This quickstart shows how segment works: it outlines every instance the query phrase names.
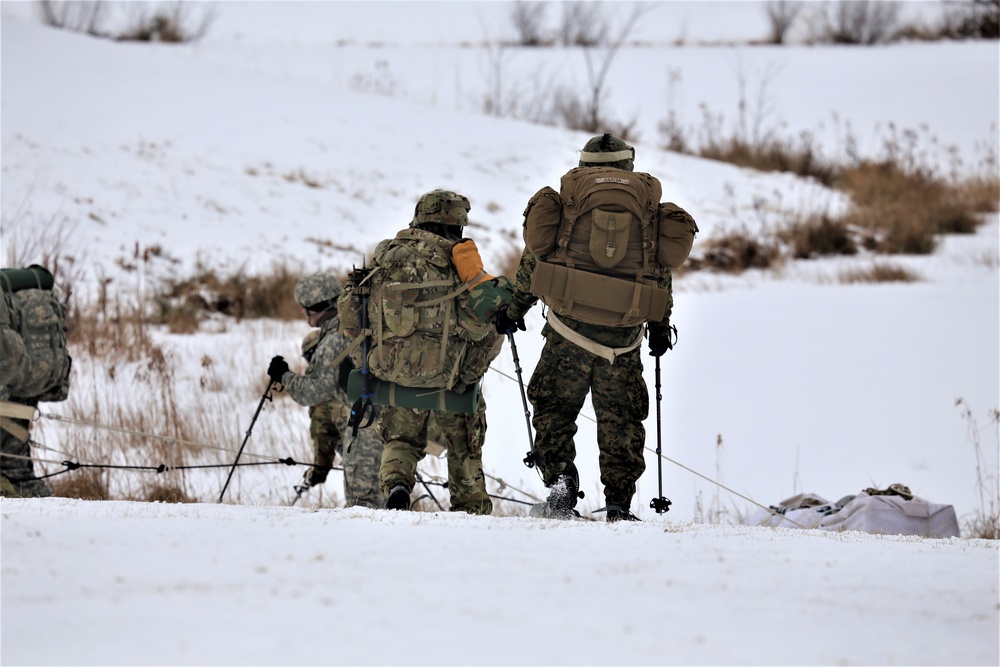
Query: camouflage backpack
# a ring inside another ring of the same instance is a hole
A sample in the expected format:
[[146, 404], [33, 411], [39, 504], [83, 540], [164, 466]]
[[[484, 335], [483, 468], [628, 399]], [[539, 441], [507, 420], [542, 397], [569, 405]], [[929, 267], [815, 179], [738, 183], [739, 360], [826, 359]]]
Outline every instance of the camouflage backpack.
[[18, 400], [28, 399], [43, 402], [55, 402], [65, 400], [68, 396], [71, 360], [67, 347], [66, 306], [51, 288], [51, 274], [40, 267], [30, 267], [34, 271], [43, 270], [48, 277], [47, 288], [24, 287], [16, 280], [27, 270], [4, 269], [0, 283], [2, 294], [0, 307], [0, 397]]
[[[409, 228], [401, 231], [393, 238], [380, 243], [373, 256], [375, 268], [370, 280], [371, 297], [368, 301], [367, 314], [372, 332], [372, 345], [368, 355], [368, 366], [376, 378], [408, 387], [463, 390], [480, 380], [502, 347], [503, 340], [492, 325], [475, 313], [468, 299], [471, 282], [463, 283], [451, 261], [454, 242], [424, 229]], [[342, 329], [350, 333], [350, 319], [342, 314]]]

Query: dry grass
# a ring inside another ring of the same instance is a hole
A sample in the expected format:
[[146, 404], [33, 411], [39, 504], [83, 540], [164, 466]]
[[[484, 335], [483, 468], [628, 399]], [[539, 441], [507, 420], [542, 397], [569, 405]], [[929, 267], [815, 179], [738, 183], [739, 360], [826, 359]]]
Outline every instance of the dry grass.
[[185, 333], [197, 330], [199, 321], [207, 314], [214, 313], [230, 316], [239, 321], [245, 318], [269, 318], [289, 321], [302, 318], [299, 308], [293, 297], [293, 289], [304, 274], [282, 263], [273, 265], [270, 274], [251, 276], [241, 270], [231, 275], [221, 276], [208, 267], [199, 266], [194, 276], [169, 283], [154, 298], [158, 310], [153, 322], [167, 325], [172, 333]]
[[707, 269], [727, 273], [739, 273], [748, 269], [765, 269], [774, 268], [782, 262], [784, 254], [781, 245], [778, 240], [762, 234], [755, 234], [745, 229], [731, 232], [727, 235], [708, 239], [701, 244], [702, 256], [689, 258], [682, 268], [686, 271], [695, 271]]
[[48, 480], [48, 485], [55, 496], [85, 500], [112, 500], [109, 480], [111, 470], [89, 468], [70, 472], [64, 475]]
[[[867, 230], [870, 249], [886, 254], [929, 254], [936, 248], [936, 237], [942, 234], [965, 234], [975, 232], [982, 219], [975, 214], [986, 209], [987, 202], [980, 179], [951, 183], [920, 169], [907, 169], [894, 162], [864, 162], [850, 169], [844, 170], [835, 184], [850, 194], [855, 203], [854, 209], [846, 214], [841, 223]], [[994, 198], [992, 205], [995, 211], [999, 200]]]
[[822, 156], [820, 151], [810, 136], [805, 135], [796, 139], [772, 139], [760, 142], [753, 142], [737, 137], [720, 138], [710, 132], [707, 143], [697, 151], [700, 156], [762, 171], [774, 171], [791, 173], [807, 178], [811, 178], [825, 185], [832, 185], [838, 173], [837, 166]]
[[843, 222], [826, 215], [818, 215], [801, 222], [793, 224], [779, 233], [779, 238], [790, 245], [790, 252], [795, 259], [805, 259], [833, 255], [853, 255], [857, 253], [859, 243], [857, 231]]
[[[972, 173], [963, 170], [960, 160], [953, 156], [949, 174], [935, 158], [937, 141], [925, 133], [888, 126], [878, 156], [864, 160], [856, 156], [852, 148], [857, 142], [848, 128], [843, 140], [849, 157], [838, 162], [824, 157], [818, 144], [809, 132], [790, 139], [764, 127], [766, 118], [742, 119], [738, 129], [726, 134], [722, 116], [703, 108], [700, 128], [680, 127], [672, 113], [660, 125], [668, 148], [763, 171], [789, 172], [842, 191], [851, 197], [854, 206], [838, 217], [824, 216], [806, 221], [787, 220], [770, 234], [774, 240], [737, 233], [726, 238], [699, 242], [698, 247], [709, 247], [703, 262], [689, 260], [686, 270], [710, 269], [733, 272], [769, 266], [786, 250], [794, 258], [852, 254], [863, 248], [883, 254], [928, 254], [934, 251], [940, 235], [974, 233], [983, 220], [982, 213], [997, 211], [1000, 204], [1000, 177], [994, 144], [982, 148], [986, 154]], [[767, 79], [761, 81], [761, 102], [767, 102]], [[753, 133], [745, 128], [754, 125]]]
[[522, 249], [518, 244], [514, 244], [507, 253], [502, 256], [498, 266], [494, 269], [498, 271], [497, 275], [502, 275], [508, 277], [513, 281], [515, 280], [522, 255]]
[[1000, 409], [995, 408], [989, 411], [988, 422], [984, 427], [980, 427], [971, 409], [960, 397], [955, 403], [962, 411], [962, 416], [966, 419], [968, 436], [974, 448], [977, 464], [976, 468], [977, 478], [976, 488], [980, 499], [980, 507], [974, 515], [965, 521], [964, 530], [964, 537], [995, 540], [1000, 539], [1000, 470], [987, 468], [983, 452], [981, 433], [990, 428], [995, 432], [996, 442], [996, 456], [1000, 458]]
[[846, 284], [865, 283], [910, 282], [915, 282], [920, 280], [919, 276], [906, 268], [883, 262], [876, 262], [869, 267], [845, 270], [838, 272], [838, 282]]

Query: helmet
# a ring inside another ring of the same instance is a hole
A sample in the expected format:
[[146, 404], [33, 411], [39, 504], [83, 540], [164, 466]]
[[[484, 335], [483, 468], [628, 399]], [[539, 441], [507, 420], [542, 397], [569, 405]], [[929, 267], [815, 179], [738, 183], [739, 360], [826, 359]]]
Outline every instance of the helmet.
[[318, 346], [320, 330], [318, 329], [312, 329], [304, 338], [301, 344], [301, 351], [303, 356], [306, 357], [311, 356], [310, 353]]
[[336, 306], [337, 297], [342, 293], [343, 289], [336, 277], [328, 273], [318, 272], [300, 279], [293, 290], [296, 301], [304, 308], [313, 311], [325, 311]]
[[605, 134], [590, 139], [585, 145], [581, 153], [579, 167], [607, 166], [632, 172], [634, 169], [635, 150], [621, 139], [610, 134]]
[[471, 207], [469, 200], [464, 196], [451, 191], [436, 189], [421, 196], [416, 205], [413, 219], [409, 227], [416, 227], [428, 224], [435, 224], [464, 227], [468, 224], [468, 212]]
[[313, 350], [317, 347], [319, 340], [320, 329], [312, 329], [304, 338], [301, 344], [301, 351], [303, 356], [307, 356]]

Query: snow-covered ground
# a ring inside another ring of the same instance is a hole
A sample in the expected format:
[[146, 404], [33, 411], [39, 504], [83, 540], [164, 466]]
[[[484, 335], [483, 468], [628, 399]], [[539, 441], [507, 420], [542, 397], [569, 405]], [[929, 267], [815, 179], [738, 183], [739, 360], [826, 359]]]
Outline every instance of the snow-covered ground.
[[[91, 503], [61, 499], [2, 501], [2, 663], [7, 664], [998, 664], [998, 544], [973, 540], [928, 540], [692, 523], [719, 509], [732, 518], [806, 490], [832, 499], [898, 482], [967, 519], [980, 508], [976, 454], [965, 409], [983, 426], [1000, 403], [1000, 226], [995, 215], [975, 236], [946, 238], [932, 257], [855, 258], [790, 263], [779, 271], [730, 277], [693, 273], [675, 283], [678, 347], [663, 358], [663, 491], [675, 504], [661, 516], [647, 506], [658, 493], [654, 408], [647, 424], [647, 467], [632, 508], [644, 521], [635, 525], [565, 524], [508, 516], [505, 502], [491, 518], [337, 509], [339, 476], [289, 509], [298, 467], [272, 466], [238, 470], [224, 506], [216, 504], [227, 470], [190, 473], [187, 488], [205, 504]], [[133, 296], [168, 274], [186, 275], [200, 262], [225, 272], [267, 270], [278, 260], [304, 270], [344, 270], [409, 221], [417, 196], [438, 186], [457, 190], [472, 199], [472, 230], [490, 269], [520, 249], [521, 211], [531, 194], [573, 165], [586, 134], [481, 114], [491, 61], [481, 42], [501, 29], [506, 3], [223, 3], [207, 39], [192, 46], [122, 44], [45, 29], [29, 18], [28, 3], [2, 2], [2, 250], [28, 263], [55, 249], [79, 299], [94, 296], [102, 280]], [[833, 155], [849, 124], [863, 151], [876, 152], [890, 121], [950, 147], [966, 167], [997, 148], [1000, 66], [996, 43], [905, 44], [867, 49], [836, 47], [672, 47], [681, 31], [689, 43], [760, 38], [749, 3], [657, 3], [637, 37], [657, 44], [622, 50], [611, 69], [611, 107], [621, 119], [638, 118], [637, 167], [660, 177], [668, 197], [693, 213], [705, 238], [733, 226], [777, 225], [783, 216], [844, 207], [843, 195], [788, 175], [764, 174], [660, 150], [656, 126], [673, 109], [695, 124], [701, 102], [735, 122], [739, 77], [774, 106], [767, 119], [792, 131], [816, 131]], [[175, 369], [173, 392], [181, 409], [218, 422], [229, 452], [238, 448], [258, 401], [269, 357], [296, 358], [306, 323], [230, 322], [190, 335], [155, 334]], [[545, 495], [537, 476], [522, 465], [527, 435], [510, 352], [505, 349], [484, 381], [490, 425], [483, 459], [497, 495], [521, 500]], [[114, 417], [116, 408], [151, 406], [147, 367], [80, 356], [75, 359], [73, 396], [42, 411]], [[279, 395], [256, 422], [243, 459], [308, 458], [305, 411]], [[552, 83], [584, 80], [583, 58], [571, 51], [511, 50], [504, 73], [513, 93], [529, 96]], [[577, 436], [586, 515], [602, 505], [589, 405]], [[910, 284], [844, 285], [838, 273], [877, 261], [903, 265], [923, 278]], [[42, 419], [36, 432], [46, 471], [59, 472], [70, 425]], [[526, 380], [541, 350], [538, 309], [516, 341]], [[987, 476], [997, 487], [996, 427], [980, 433]], [[444, 468], [430, 460], [421, 466], [431, 480]], [[738, 497], [690, 471], [720, 481]]]

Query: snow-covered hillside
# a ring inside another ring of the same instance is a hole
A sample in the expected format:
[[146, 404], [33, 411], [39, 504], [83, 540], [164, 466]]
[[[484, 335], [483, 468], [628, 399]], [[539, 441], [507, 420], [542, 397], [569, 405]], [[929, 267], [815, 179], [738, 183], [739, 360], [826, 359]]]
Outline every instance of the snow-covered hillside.
[[[664, 516], [647, 507], [658, 492], [654, 409], [647, 424], [647, 469], [632, 507], [644, 523], [631, 526], [330, 509], [336, 489], [310, 493], [295, 509], [285, 506], [301, 469], [273, 466], [237, 472], [227, 507], [215, 504], [226, 470], [191, 474], [197, 507], [53, 500], [2, 501], [3, 664], [538, 664], [821, 664], [844, 663], [996, 664], [998, 660], [998, 548], [996, 542], [910, 539], [693, 524], [710, 506], [745, 515], [753, 506], [693, 473], [700, 473], [765, 506], [804, 490], [833, 498], [899, 482], [967, 518], [978, 509], [976, 454], [958, 398], [982, 424], [1000, 403], [1000, 227], [995, 216], [974, 236], [945, 238], [933, 256], [891, 258], [923, 277], [909, 284], [843, 285], [839, 272], [876, 261], [870, 256], [792, 263], [779, 271], [730, 277], [695, 272], [676, 282], [677, 347], [663, 359], [663, 491], [675, 504]], [[486, 49], [460, 44], [484, 39], [476, 11], [501, 10], [503, 3], [224, 3], [208, 39], [196, 46], [123, 44], [46, 29], [25, 17], [24, 6], [2, 3], [2, 250], [32, 262], [31, 249], [59, 248], [79, 298], [94, 296], [104, 278], [130, 295], [166, 275], [183, 275], [199, 264], [264, 272], [279, 260], [306, 271], [345, 269], [409, 221], [417, 196], [436, 187], [451, 187], [472, 199], [472, 234], [494, 267], [520, 248], [521, 211], [530, 195], [574, 165], [588, 134], [481, 115]], [[995, 43], [902, 44], [871, 49], [796, 47], [782, 49], [650, 47], [624, 50], [612, 71], [614, 110], [641, 118], [636, 166], [661, 178], [668, 198], [693, 212], [706, 238], [725, 229], [778, 224], [784, 214], [839, 210], [843, 195], [789, 175], [758, 173], [658, 149], [656, 126], [670, 108], [669, 71], [680, 67], [688, 123], [702, 101], [732, 119], [740, 67], [750, 81], [775, 61], [774, 117], [795, 130], [847, 122], [860, 136], [877, 137], [891, 120], [952, 145], [967, 165], [982, 157], [976, 142], [996, 147], [1000, 61]], [[269, 357], [296, 358], [306, 323], [232, 322], [191, 335], [154, 334], [177, 370], [175, 393], [182, 409], [215, 418], [237, 448], [259, 398]], [[521, 464], [528, 440], [510, 352], [506, 349], [484, 381], [490, 422], [483, 462], [509, 498], [545, 495], [537, 476]], [[46, 413], [95, 410], [93, 406], [152, 404], [135, 366], [116, 364], [77, 355], [71, 401], [42, 407]], [[245, 456], [307, 458], [306, 412], [283, 398], [262, 411]], [[527, 82], [584, 76], [578, 54], [518, 52], [508, 76]], [[589, 405], [578, 436], [586, 515], [602, 505]], [[61, 444], [74, 426], [42, 420], [36, 434], [47, 471], [62, 470]], [[539, 356], [541, 319], [536, 308], [516, 343], [527, 378]], [[997, 471], [996, 433], [981, 432], [988, 475]], [[673, 37], [678, 27], [658, 13], [662, 34]], [[647, 87], [631, 79], [650, 72]]]

